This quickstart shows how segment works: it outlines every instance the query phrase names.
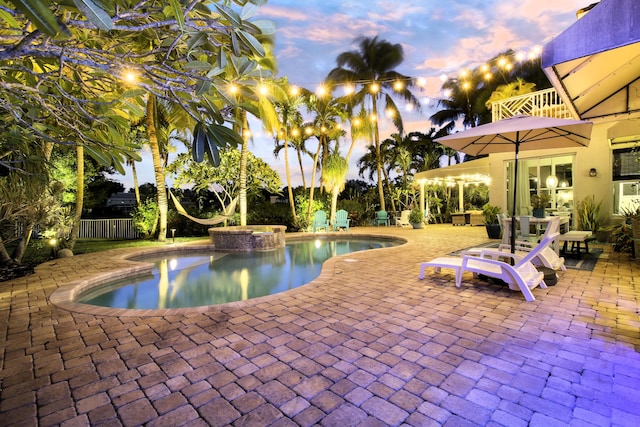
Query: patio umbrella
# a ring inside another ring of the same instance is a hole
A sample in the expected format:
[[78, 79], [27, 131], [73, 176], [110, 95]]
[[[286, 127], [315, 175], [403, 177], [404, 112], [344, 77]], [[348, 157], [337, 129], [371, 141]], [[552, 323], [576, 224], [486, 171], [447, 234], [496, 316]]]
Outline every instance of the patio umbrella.
[[539, 117], [518, 115], [513, 117], [483, 125], [437, 139], [434, 141], [463, 153], [475, 156], [494, 153], [515, 152], [513, 194], [513, 202], [511, 222], [511, 251], [515, 251], [515, 227], [518, 168], [518, 157], [521, 150], [564, 148], [575, 146], [580, 147], [585, 147], [589, 145], [592, 126], [591, 122], [543, 117]]

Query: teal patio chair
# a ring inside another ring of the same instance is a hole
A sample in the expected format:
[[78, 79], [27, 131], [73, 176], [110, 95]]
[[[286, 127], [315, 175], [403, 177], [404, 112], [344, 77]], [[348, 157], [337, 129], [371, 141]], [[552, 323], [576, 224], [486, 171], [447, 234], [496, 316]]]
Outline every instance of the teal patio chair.
[[376, 226], [380, 226], [382, 224], [386, 226], [389, 226], [389, 219], [388, 214], [385, 210], [381, 210], [376, 213]]
[[325, 211], [320, 210], [315, 212], [312, 224], [313, 231], [314, 233], [320, 229], [324, 229], [324, 231], [329, 231], [329, 222], [327, 219], [327, 215]]
[[348, 212], [345, 210], [339, 210], [336, 212], [335, 223], [334, 221], [333, 227], [334, 231], [336, 231], [342, 228], [345, 228], [348, 233], [349, 229], [349, 226], [350, 220], [348, 217]]

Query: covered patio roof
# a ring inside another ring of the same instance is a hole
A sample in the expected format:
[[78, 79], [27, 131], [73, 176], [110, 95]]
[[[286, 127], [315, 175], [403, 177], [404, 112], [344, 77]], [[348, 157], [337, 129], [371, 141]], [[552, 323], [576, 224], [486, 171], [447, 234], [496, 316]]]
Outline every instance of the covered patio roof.
[[603, 0], [543, 48], [542, 66], [545, 73], [575, 117], [583, 119], [594, 119], [636, 113], [640, 113], [640, 3], [636, 0]]
[[419, 172], [414, 175], [414, 179], [417, 183], [422, 180], [442, 180], [454, 182], [461, 181], [485, 181], [489, 178], [490, 172], [489, 161], [488, 157], [477, 159], [445, 167]]

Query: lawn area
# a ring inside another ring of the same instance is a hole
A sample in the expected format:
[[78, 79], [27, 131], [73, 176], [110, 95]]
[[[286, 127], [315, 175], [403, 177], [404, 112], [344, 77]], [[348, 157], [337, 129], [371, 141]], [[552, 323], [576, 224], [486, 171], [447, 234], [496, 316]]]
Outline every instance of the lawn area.
[[[21, 265], [0, 266], [0, 282], [31, 274], [36, 266], [52, 259], [51, 247], [47, 245], [45, 241], [34, 239], [29, 244]], [[98, 239], [85, 239], [77, 240], [73, 251], [75, 255], [109, 250], [112, 249], [130, 247], [145, 247], [162, 246], [173, 243], [174, 239], [168, 238], [166, 242], [159, 242], [155, 240], [120, 240]], [[202, 237], [175, 237], [175, 243], [185, 243], [199, 241], [208, 239], [207, 235]], [[13, 252], [13, 247], [8, 246], [9, 253]]]

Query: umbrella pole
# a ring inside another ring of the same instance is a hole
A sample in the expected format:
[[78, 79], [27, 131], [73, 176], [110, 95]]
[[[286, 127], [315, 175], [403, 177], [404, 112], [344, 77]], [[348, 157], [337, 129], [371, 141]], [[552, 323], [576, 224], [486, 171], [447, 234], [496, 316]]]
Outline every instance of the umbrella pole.
[[515, 253], [516, 229], [516, 202], [518, 173], [519, 141], [519, 132], [516, 132], [515, 152], [514, 173], [514, 180], [512, 189], [513, 191], [513, 203], [512, 208], [511, 229], [510, 240], [511, 254]]

